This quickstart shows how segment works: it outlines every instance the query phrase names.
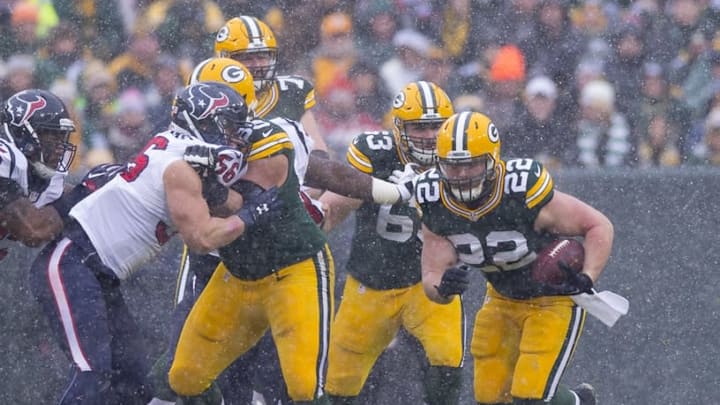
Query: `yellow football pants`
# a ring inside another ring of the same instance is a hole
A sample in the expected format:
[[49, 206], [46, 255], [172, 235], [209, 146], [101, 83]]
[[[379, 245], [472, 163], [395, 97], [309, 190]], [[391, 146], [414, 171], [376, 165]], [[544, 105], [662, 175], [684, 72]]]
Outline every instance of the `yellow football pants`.
[[443, 305], [432, 302], [426, 296], [421, 282], [407, 288], [387, 290], [373, 290], [362, 285], [352, 276], [348, 275], [338, 313], [332, 329], [326, 390], [329, 394], [343, 396], [355, 396], [359, 394], [374, 364], [402, 326], [420, 341], [431, 365], [436, 366], [461, 367], [463, 359], [465, 334], [465, 325], [461, 298], [457, 297], [449, 304]]
[[316, 256], [285, 268], [265, 278], [254, 281], [245, 281], [231, 275], [221, 262], [190, 313], [183, 328], [169, 375], [169, 384], [178, 395], [191, 396], [203, 393], [221, 372], [256, 343], [269, 327], [276, 345], [281, 366], [290, 397], [295, 401], [312, 401], [323, 392], [330, 328], [333, 316], [334, 265], [327, 245]]
[[486, 297], [483, 305], [476, 315], [471, 348], [474, 361], [474, 388], [476, 401], [482, 403], [511, 403], [513, 398], [549, 400], [553, 396], [573, 354], [584, 324], [585, 312], [568, 297], [542, 297], [525, 300], [516, 300], [502, 296], [488, 284]]

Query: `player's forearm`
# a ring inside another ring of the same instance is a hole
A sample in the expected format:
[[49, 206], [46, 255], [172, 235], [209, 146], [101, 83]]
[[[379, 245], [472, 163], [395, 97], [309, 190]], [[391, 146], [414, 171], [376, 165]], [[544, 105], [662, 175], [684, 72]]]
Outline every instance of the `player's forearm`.
[[605, 219], [589, 229], [585, 235], [584, 243], [585, 251], [585, 261], [583, 267], [583, 272], [588, 274], [593, 281], [596, 282], [606, 265], [612, 248], [614, 233], [613, 226], [609, 220]]
[[228, 244], [242, 235], [245, 229], [245, 225], [241, 219], [235, 215], [232, 215], [227, 218], [223, 218], [211, 217], [203, 226], [199, 226], [195, 232], [189, 232], [187, 235], [183, 235], [183, 240], [190, 250], [196, 253], [204, 254]]
[[340, 195], [361, 200], [383, 204], [394, 204], [402, 199], [397, 185], [380, 179], [374, 178], [340, 162], [324, 159], [311, 155], [305, 179], [306, 186], [325, 189]]

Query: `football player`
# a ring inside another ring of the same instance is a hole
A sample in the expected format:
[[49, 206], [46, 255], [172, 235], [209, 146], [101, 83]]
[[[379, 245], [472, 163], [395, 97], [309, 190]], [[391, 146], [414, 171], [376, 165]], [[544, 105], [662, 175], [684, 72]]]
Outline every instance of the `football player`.
[[64, 218], [71, 206], [67, 196], [60, 198], [64, 191], [64, 180], [77, 148], [67, 140], [75, 127], [62, 100], [48, 91], [37, 89], [29, 89], [14, 94], [5, 102], [0, 121], [3, 127], [0, 133], [0, 214], [0, 260], [4, 259], [15, 240], [33, 248], [51, 240], [62, 231]]
[[[307, 190], [306, 183], [325, 189], [359, 198], [372, 199], [383, 202], [407, 200], [411, 194], [411, 183], [393, 184], [359, 172], [339, 162], [331, 161], [323, 157], [315, 147], [315, 140], [309, 136], [300, 122], [306, 96], [298, 97], [299, 91], [288, 93], [293, 84], [312, 90], [311, 85], [298, 77], [279, 76], [278, 80], [289, 80], [290, 85], [279, 81], [270, 87], [257, 85], [247, 68], [237, 60], [221, 57], [214, 57], [201, 62], [194, 68], [189, 82], [216, 81], [228, 84], [244, 97], [248, 105], [256, 108], [261, 112], [260, 116], [280, 126], [290, 138], [294, 147], [294, 168], [303, 190]], [[225, 400], [248, 401], [252, 394], [250, 386], [235, 381], [256, 381], [255, 387], [263, 387], [262, 394], [268, 402], [276, 403], [280, 401], [285, 404], [289, 400], [277, 362], [277, 355], [270, 336], [266, 335], [260, 342], [231, 367], [225, 371], [219, 380]], [[220, 260], [217, 256], [210, 255], [202, 257], [190, 255], [186, 250], [182, 257], [176, 292], [176, 309], [173, 318], [176, 324], [170, 334], [170, 352], [174, 346], [182, 324], [194, 301], [207, 283]], [[167, 352], [157, 363], [153, 370], [155, 397], [171, 403], [175, 395], [168, 389], [165, 376], [169, 367]], [[274, 108], [258, 107], [255, 89], [260, 87], [279, 92]], [[316, 222], [322, 222], [324, 213], [319, 203], [303, 191], [301, 195], [307, 209]], [[243, 17], [266, 28], [265, 24], [251, 17]], [[268, 28], [260, 32], [269, 32]]]
[[[571, 391], [559, 383], [579, 340], [586, 313], [568, 296], [590, 291], [605, 267], [611, 251], [614, 233], [612, 224], [605, 215], [582, 201], [554, 189], [552, 175], [539, 163], [531, 159], [501, 160], [501, 137], [495, 125], [486, 115], [476, 112], [464, 112], [454, 115], [442, 125], [437, 140], [438, 166], [423, 173], [417, 180], [415, 197], [422, 212], [422, 282], [427, 296], [438, 304], [451, 303], [468, 288], [468, 271], [480, 270], [487, 280], [487, 294], [482, 307], [476, 314], [471, 349], [474, 362], [474, 391], [478, 404], [596, 404], [595, 393], [590, 385], [584, 384]], [[569, 273], [565, 281], [558, 285], [542, 285], [532, 280], [529, 275], [531, 265], [538, 251], [551, 240], [560, 237], [584, 237], [585, 260], [582, 273]]]
[[322, 396], [330, 324], [334, 311], [333, 298], [334, 268], [325, 235], [310, 216], [299, 194], [300, 182], [295, 163], [295, 148], [285, 129], [292, 130], [295, 136], [305, 138], [301, 126], [286, 120], [279, 125], [272, 121], [255, 118], [249, 140], [251, 145], [248, 157], [248, 171], [234, 187], [246, 194], [277, 186], [283, 205], [279, 218], [219, 249], [220, 263], [192, 308], [182, 329], [168, 377], [172, 390], [183, 398], [183, 403], [204, 403], [213, 399], [209, 390], [217, 377], [240, 356], [252, 348], [269, 329], [272, 333], [290, 398], [296, 403], [313, 403]]
[[[325, 226], [330, 228], [344, 220], [352, 210], [357, 210], [355, 230], [347, 266], [348, 274], [331, 339], [326, 390], [335, 404], [351, 404], [360, 393], [374, 364], [402, 326], [421, 342], [429, 364], [425, 369], [424, 382], [425, 404], [458, 404], [464, 348], [464, 319], [460, 297], [447, 306], [434, 303], [425, 296], [421, 282], [420, 259], [421, 241], [419, 237], [420, 219], [415, 208], [407, 203], [379, 204], [349, 198], [327, 192], [319, 199], [329, 207]], [[347, 161], [358, 171], [382, 178], [388, 178], [403, 172], [407, 164], [412, 164], [417, 172], [430, 168], [435, 163], [435, 142], [440, 125], [453, 114], [453, 106], [447, 94], [433, 82], [419, 81], [407, 84], [394, 98], [391, 112], [393, 125], [392, 131], [366, 132], [355, 137], [347, 152]]]
[[[41, 304], [58, 339], [75, 366], [75, 373], [59, 402], [65, 404], [135, 403], [138, 397], [148, 401], [142, 385], [147, 369], [144, 364], [145, 353], [139, 332], [124, 302], [119, 285], [138, 270], [144, 262], [154, 257], [174, 234], [179, 234], [192, 250], [204, 253], [232, 241], [278, 215], [281, 204], [275, 189], [243, 196], [227, 193], [221, 198], [216, 197], [218, 205], [235, 213], [225, 218], [211, 216], [202, 188], [221, 189], [212, 185], [216, 182], [232, 184], [247, 171], [246, 156], [240, 149], [247, 148], [251, 127], [245, 102], [233, 89], [221, 83], [204, 83], [186, 87], [175, 99], [170, 129], [154, 136], [138, 154], [109, 182], [76, 204], [69, 212], [71, 222], [66, 225], [62, 236], [46, 246], [32, 265], [31, 280], [34, 294]], [[218, 164], [194, 153], [197, 145], [213, 145]], [[114, 390], [117, 386], [125, 387], [122, 393]], [[201, 178], [197, 171], [205, 173], [207, 178]]]

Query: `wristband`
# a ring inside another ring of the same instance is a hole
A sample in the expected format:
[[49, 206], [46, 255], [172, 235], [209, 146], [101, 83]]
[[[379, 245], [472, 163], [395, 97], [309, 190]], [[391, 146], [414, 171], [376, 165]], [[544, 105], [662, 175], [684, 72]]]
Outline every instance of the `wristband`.
[[401, 196], [396, 184], [391, 183], [377, 178], [372, 178], [372, 197], [374, 202], [378, 204], [395, 204], [401, 200]]

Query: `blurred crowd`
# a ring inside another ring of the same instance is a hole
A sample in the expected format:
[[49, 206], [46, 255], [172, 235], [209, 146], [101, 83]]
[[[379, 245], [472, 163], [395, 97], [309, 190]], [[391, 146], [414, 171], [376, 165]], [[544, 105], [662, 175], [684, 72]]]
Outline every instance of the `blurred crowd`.
[[167, 128], [173, 95], [185, 82], [195, 64], [212, 55], [215, 34], [227, 19], [243, 14], [260, 17], [274, 30], [279, 42], [279, 74], [299, 74], [314, 82], [318, 104], [314, 110], [320, 129], [336, 158], [341, 158], [350, 140], [361, 131], [382, 129], [394, 94], [407, 82], [421, 79], [435, 82], [451, 96], [457, 110], [473, 110], [488, 113], [504, 135], [504, 156], [531, 156], [552, 167], [720, 165], [720, 0], [289, 0], [285, 1], [215, 0], [0, 0], [0, 97], [5, 98], [19, 90], [35, 87], [50, 89], [66, 101], [80, 127], [74, 138], [81, 151], [73, 169], [79, 172], [99, 163], [127, 160], [156, 132]]

